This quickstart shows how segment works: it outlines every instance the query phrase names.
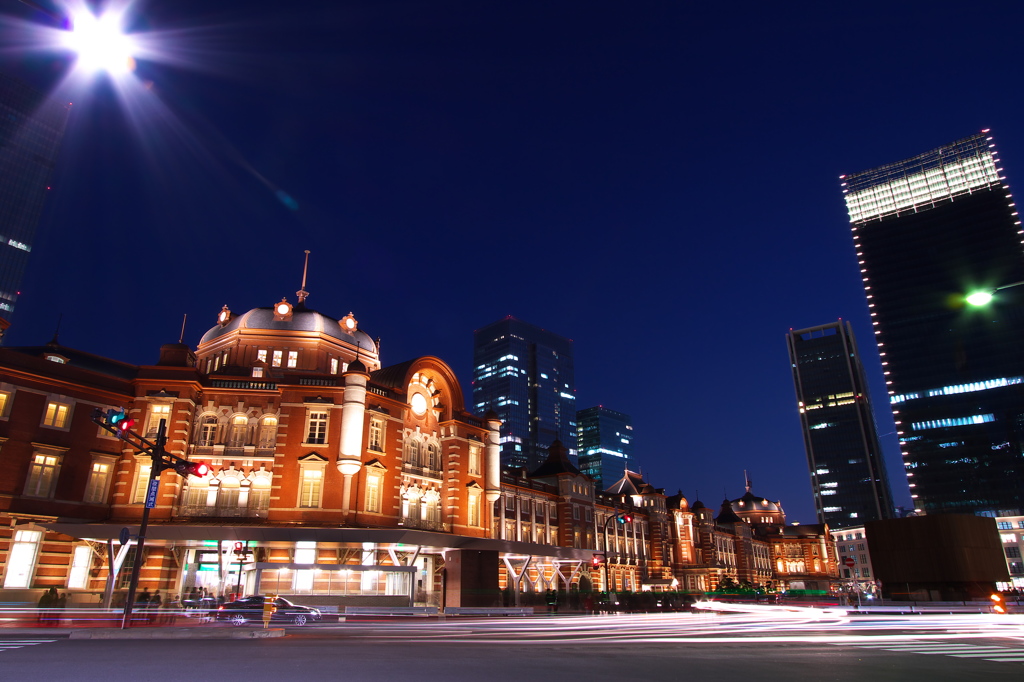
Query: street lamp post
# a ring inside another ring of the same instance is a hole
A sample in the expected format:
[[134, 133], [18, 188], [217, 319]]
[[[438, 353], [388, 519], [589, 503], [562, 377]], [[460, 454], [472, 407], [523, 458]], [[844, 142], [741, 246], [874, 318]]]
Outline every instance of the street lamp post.
[[966, 302], [974, 307], [978, 307], [986, 305], [992, 301], [996, 292], [1006, 289], [1024, 285], [1024, 281], [1018, 281], [991, 289], [974, 291], [965, 297]]
[[609, 516], [604, 525], [604, 584], [605, 590], [610, 595], [612, 591], [609, 582], [609, 570], [608, 566], [609, 558], [609, 544], [608, 539], [609, 529], [609, 525], [613, 520], [622, 522], [631, 521], [631, 516], [625, 512], [620, 512], [616, 510], [614, 514]]

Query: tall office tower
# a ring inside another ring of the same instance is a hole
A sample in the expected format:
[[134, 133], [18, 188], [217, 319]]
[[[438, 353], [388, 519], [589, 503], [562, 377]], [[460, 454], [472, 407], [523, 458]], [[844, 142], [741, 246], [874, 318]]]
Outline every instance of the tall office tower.
[[603, 490], [608, 486], [621, 479], [627, 469], [635, 471], [632, 453], [633, 430], [631, 416], [600, 406], [596, 406], [576, 412], [578, 458], [580, 471], [598, 481], [598, 490]]
[[790, 332], [787, 339], [818, 520], [833, 527], [861, 526], [866, 521], [892, 518], [894, 506], [869, 400], [867, 384], [850, 323], [841, 321]]
[[915, 157], [841, 178], [857, 255], [895, 419], [910, 489], [918, 511], [1011, 515], [1021, 514], [1024, 489], [1024, 411], [1024, 287], [1001, 288], [1024, 281], [1021, 222], [1001, 172], [997, 151], [986, 131]]
[[0, 73], [0, 318], [10, 318], [18, 295], [47, 193], [49, 180], [67, 120], [69, 109], [67, 105], [46, 100], [45, 96], [16, 79]]
[[501, 462], [503, 467], [513, 466], [534, 469], [546, 460], [548, 447], [558, 438], [567, 449], [574, 462], [576, 454], [576, 412], [572, 341], [509, 316], [474, 332], [474, 367], [473, 400], [478, 415], [492, 409], [504, 421], [501, 430]]

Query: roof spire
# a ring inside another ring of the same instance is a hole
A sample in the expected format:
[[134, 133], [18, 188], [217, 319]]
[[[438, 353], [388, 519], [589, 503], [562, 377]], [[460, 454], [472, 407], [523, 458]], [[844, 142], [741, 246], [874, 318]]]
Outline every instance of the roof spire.
[[60, 313], [58, 319], [53, 338], [48, 345], [52, 345], [55, 346], [59, 345], [58, 338], [63, 315], [63, 313]]
[[185, 328], [187, 320], [187, 312], [183, 316], [183, 320], [180, 337], [179, 338], [179, 344], [182, 344], [185, 331]]
[[296, 294], [298, 299], [297, 305], [302, 306], [309, 293], [305, 289], [307, 277], [308, 266], [308, 262], [310, 251], [305, 249], [305, 261], [303, 271], [302, 283], [300, 289]]
[[752, 482], [750, 478], [747, 473], [747, 470], [744, 470], [746, 492], [749, 493], [751, 492]]

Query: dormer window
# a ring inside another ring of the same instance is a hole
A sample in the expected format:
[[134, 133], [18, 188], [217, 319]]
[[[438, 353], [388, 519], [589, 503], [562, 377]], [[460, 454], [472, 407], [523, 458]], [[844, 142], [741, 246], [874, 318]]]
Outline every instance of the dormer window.
[[69, 360], [65, 357], [60, 355], [50, 353], [44, 356], [46, 360], [57, 363], [62, 364], [66, 364]]
[[252, 378], [262, 378], [264, 375], [264, 367], [260, 366], [252, 367]]

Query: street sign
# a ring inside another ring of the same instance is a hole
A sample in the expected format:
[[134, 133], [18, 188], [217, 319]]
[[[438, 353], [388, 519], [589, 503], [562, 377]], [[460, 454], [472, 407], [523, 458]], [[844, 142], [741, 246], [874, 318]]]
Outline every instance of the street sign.
[[855, 561], [852, 557], [846, 557], [842, 562], [845, 566], [849, 567], [853, 567], [854, 566], [856, 562]]
[[145, 507], [151, 509], [155, 508], [159, 483], [159, 478], [154, 478], [150, 482], [146, 498]]
[[129, 527], [125, 527], [121, 529], [119, 536], [119, 541], [122, 546], [127, 544], [130, 540], [131, 535]]

